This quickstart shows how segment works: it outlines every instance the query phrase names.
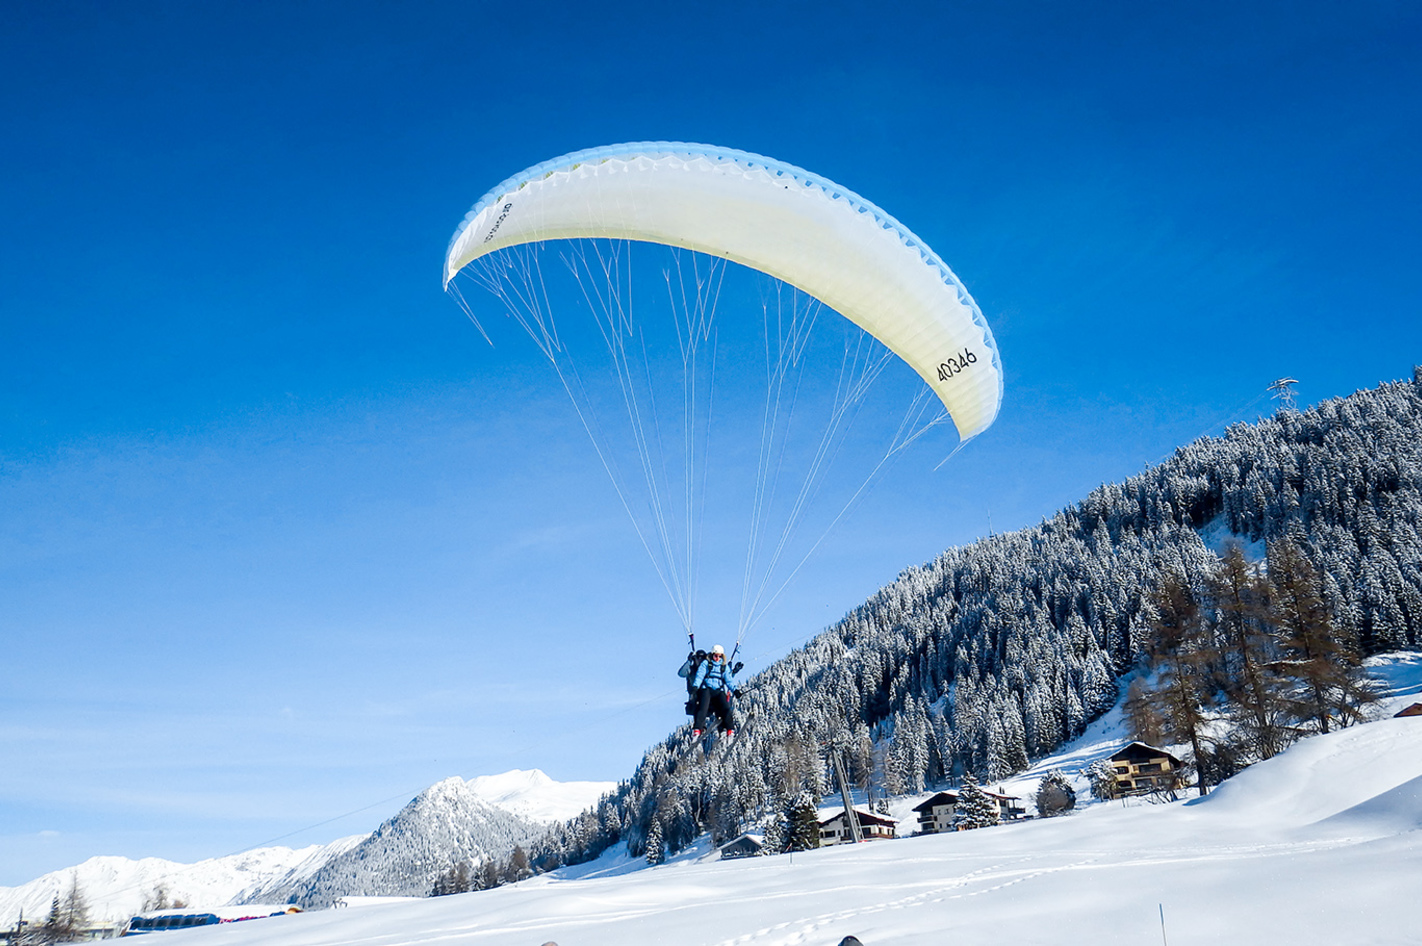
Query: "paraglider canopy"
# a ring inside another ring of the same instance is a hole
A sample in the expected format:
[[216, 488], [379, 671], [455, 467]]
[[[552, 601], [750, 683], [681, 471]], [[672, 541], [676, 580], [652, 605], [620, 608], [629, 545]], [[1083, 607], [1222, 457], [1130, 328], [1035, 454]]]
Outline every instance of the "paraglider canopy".
[[939, 257], [903, 225], [870, 202], [828, 180], [788, 164], [745, 152], [691, 143], [643, 141], [576, 152], [532, 167], [495, 187], [473, 207], [451, 243], [443, 268], [446, 285], [467, 264], [499, 249], [548, 240], [601, 238], [650, 242], [692, 250], [745, 265], [793, 285], [862, 327], [918, 373], [942, 402], [965, 442], [985, 430], [997, 416], [1002, 398], [1002, 369], [995, 341], [975, 301]]

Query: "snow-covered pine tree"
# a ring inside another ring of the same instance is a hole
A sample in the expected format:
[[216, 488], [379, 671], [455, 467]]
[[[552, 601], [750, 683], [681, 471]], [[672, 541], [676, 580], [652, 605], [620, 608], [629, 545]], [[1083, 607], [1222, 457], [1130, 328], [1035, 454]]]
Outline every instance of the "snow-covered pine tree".
[[654, 866], [663, 863], [665, 859], [665, 847], [662, 828], [660, 819], [653, 817], [646, 840], [646, 848], [645, 857], [648, 863]]
[[1050, 817], [1066, 813], [1075, 807], [1076, 793], [1063, 772], [1059, 769], [1053, 769], [1044, 776], [1039, 783], [1035, 796], [1035, 803], [1039, 816]]
[[475, 887], [475, 877], [473, 869], [467, 860], [461, 859], [438, 877], [431, 891], [431, 896], [436, 897], [468, 892]]
[[1117, 783], [1113, 766], [1108, 759], [1101, 759], [1092, 763], [1087, 770], [1091, 793], [1094, 798], [1101, 801], [1111, 800], [1116, 797]]
[[966, 775], [958, 792], [958, 800], [954, 809], [953, 825], [958, 830], [967, 830], [997, 825], [1000, 820], [1000, 813], [996, 802], [989, 798], [972, 775]]
[[788, 834], [785, 850], [789, 852], [810, 850], [820, 847], [820, 841], [817, 799], [809, 791], [803, 791], [795, 798], [786, 814], [788, 825]]
[[779, 854], [786, 850], [787, 843], [788, 825], [785, 812], [772, 808], [762, 821], [763, 841], [763, 851], [768, 855]]

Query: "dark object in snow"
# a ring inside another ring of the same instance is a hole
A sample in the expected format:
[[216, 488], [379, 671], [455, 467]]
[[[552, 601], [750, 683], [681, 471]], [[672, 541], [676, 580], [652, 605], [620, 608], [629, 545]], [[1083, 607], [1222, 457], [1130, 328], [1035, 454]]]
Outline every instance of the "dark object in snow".
[[1394, 718], [1417, 717], [1422, 716], [1422, 703], [1415, 703], [1394, 714]]
[[858, 937], [851, 935], [843, 938], [837, 946], [863, 946], [862, 942], [856, 938]]

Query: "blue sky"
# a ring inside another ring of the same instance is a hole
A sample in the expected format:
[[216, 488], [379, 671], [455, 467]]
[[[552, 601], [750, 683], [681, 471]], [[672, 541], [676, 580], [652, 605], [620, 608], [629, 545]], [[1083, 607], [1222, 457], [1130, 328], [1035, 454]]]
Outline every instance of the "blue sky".
[[575, 149], [644, 138], [701, 141], [768, 154], [837, 180], [888, 210], [932, 245], [965, 282], [995, 329], [1007, 373], [1000, 421], [937, 473], [935, 455], [905, 459], [837, 531], [746, 645], [758, 667], [850, 609], [903, 568], [988, 532], [1030, 525], [1099, 484], [1132, 474], [1194, 437], [1270, 409], [1258, 396], [1277, 376], [1294, 375], [1305, 403], [1408, 375], [1422, 356], [1419, 296], [1419, 13], [1409, 4], [904, 4], [886, 12], [840, 4], [550, 5], [537, 11], [485, 3], [12, 4], [0, 48], [0, 554], [0, 884], [15, 884], [98, 853], [200, 859], [283, 837], [299, 845], [369, 829], [410, 794], [442, 777], [538, 766], [559, 779], [618, 779], [680, 718], [673, 673], [684, 646], [673, 612], [565, 398], [525, 346], [487, 344], [438, 285], [444, 247], [464, 212], [487, 188], [524, 167]]

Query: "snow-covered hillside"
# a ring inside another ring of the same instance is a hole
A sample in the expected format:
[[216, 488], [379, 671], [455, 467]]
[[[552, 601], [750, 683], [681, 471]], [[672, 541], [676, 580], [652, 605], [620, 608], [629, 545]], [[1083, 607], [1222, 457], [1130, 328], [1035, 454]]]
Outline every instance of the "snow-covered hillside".
[[499, 775], [475, 777], [467, 782], [473, 792], [488, 803], [531, 821], [545, 823], [569, 820], [595, 804], [602, 796], [616, 788], [616, 782], [575, 781], [557, 782], [538, 769], [526, 770], [515, 769]]
[[73, 868], [52, 872], [20, 886], [0, 889], [0, 929], [12, 928], [21, 911], [30, 919], [44, 919], [54, 895], [67, 893], [72, 880], [76, 880], [89, 901], [92, 919], [97, 922], [124, 920], [137, 912], [158, 884], [165, 885], [169, 898], [197, 907], [214, 907], [244, 898], [248, 893], [286, 880], [299, 883], [325, 863], [359, 844], [367, 836], [359, 835], [305, 848], [268, 847], [187, 865], [159, 858], [131, 859], [113, 856], [96, 856]]
[[[319, 946], [323, 944], [529, 944], [553, 940], [565, 944], [624, 946], [628, 943], [747, 944], [833, 943], [853, 932], [868, 946], [892, 943], [1133, 944], [1160, 942], [1162, 914], [1169, 943], [1397, 944], [1415, 941], [1417, 922], [1408, 890], [1422, 863], [1422, 718], [1388, 719], [1309, 739], [1241, 774], [1208, 798], [1157, 805], [1140, 802], [1098, 804], [1074, 815], [967, 832], [831, 848], [793, 855], [717, 863], [684, 858], [660, 867], [601, 877], [593, 864], [498, 889], [361, 911], [328, 911], [173, 935], [174, 942]], [[620, 856], [613, 850], [603, 858], [609, 868]]]
[[[169, 897], [196, 907], [214, 907], [230, 903], [283, 903], [318, 893], [339, 896], [350, 894], [428, 893], [424, 863], [447, 868], [455, 857], [506, 856], [514, 843], [526, 842], [539, 833], [538, 825], [574, 817], [616, 786], [610, 782], [558, 782], [535, 768], [464, 780], [452, 778], [431, 787], [381, 828], [381, 836], [357, 835], [326, 844], [297, 849], [268, 847], [188, 865], [157, 858], [94, 857], [75, 867], [52, 872], [26, 884], [0, 890], [0, 929], [10, 928], [22, 910], [30, 918], [45, 916], [55, 893], [67, 891], [73, 877], [89, 899], [95, 921], [124, 919], [136, 913], [158, 884], [166, 885]], [[439, 825], [467, 817], [463, 833]], [[427, 827], [429, 836], [415, 842], [416, 821]], [[420, 879], [412, 885], [403, 876], [411, 872]], [[371, 877], [389, 878], [387, 888]]]
[[438, 876], [460, 861], [476, 864], [488, 858], [502, 859], [518, 844], [527, 845], [542, 834], [545, 828], [484, 801], [465, 780], [454, 776], [428, 788], [356, 846], [328, 861], [300, 883], [278, 885], [248, 893], [250, 902], [294, 902], [306, 907], [326, 907], [344, 896], [427, 896]]

